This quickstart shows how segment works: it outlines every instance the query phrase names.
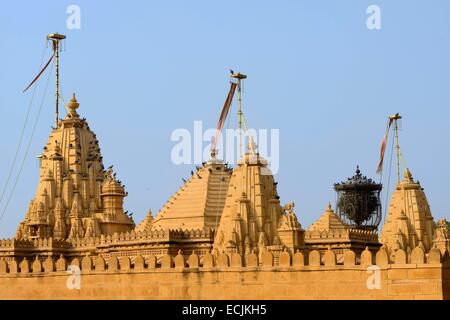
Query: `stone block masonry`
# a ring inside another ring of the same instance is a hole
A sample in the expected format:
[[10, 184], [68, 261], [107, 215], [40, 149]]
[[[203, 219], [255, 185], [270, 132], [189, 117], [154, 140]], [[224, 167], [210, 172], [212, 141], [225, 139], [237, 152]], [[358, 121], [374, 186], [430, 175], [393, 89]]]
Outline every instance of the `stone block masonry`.
[[[347, 259], [345, 264], [341, 265], [330, 263], [329, 259], [314, 265], [308, 265], [303, 262], [313, 259], [301, 259], [303, 252], [297, 252], [288, 259], [289, 252], [284, 252], [283, 265], [273, 265], [273, 260], [268, 257], [272, 253], [266, 252], [261, 264], [254, 266], [253, 261], [258, 259], [257, 255], [241, 257], [241, 261], [252, 261], [252, 265], [238, 266], [231, 265], [231, 261], [238, 259], [238, 256], [229, 257], [222, 254], [218, 257], [208, 254], [201, 259], [196, 254], [186, 257], [180, 254], [173, 256], [167, 255], [155, 262], [155, 256], [116, 259], [114, 256], [106, 261], [101, 257], [85, 257], [81, 260], [66, 261], [63, 257], [54, 262], [52, 258], [17, 261], [0, 261], [0, 299], [194, 299], [198, 300], [211, 299], [381, 299], [448, 299], [450, 290], [450, 270], [447, 253], [438, 260], [433, 256], [424, 263], [395, 263], [383, 264], [372, 266], [361, 265]], [[68, 282], [77, 277], [76, 268], [79, 268], [79, 288], [69, 289]], [[317, 251], [310, 251], [309, 256], [317, 256]], [[328, 258], [335, 253], [330, 250], [327, 254]], [[382, 253], [375, 256], [382, 259]]]

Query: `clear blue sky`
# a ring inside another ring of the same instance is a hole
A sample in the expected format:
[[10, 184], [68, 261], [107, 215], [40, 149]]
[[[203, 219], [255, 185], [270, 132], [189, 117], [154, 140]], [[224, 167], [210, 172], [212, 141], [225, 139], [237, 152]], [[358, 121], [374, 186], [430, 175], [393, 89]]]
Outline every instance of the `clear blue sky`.
[[[389, 114], [400, 112], [404, 117], [400, 134], [401, 144], [408, 166], [425, 189], [435, 219], [450, 216], [450, 170], [450, 2], [446, 0], [426, 1], [233, 1], [77, 1], [18, 1], [2, 3], [0, 13], [1, 70], [0, 75], [0, 110], [3, 121], [0, 127], [0, 187], [2, 187], [12, 160], [30, 96], [20, 92], [38, 71], [46, 33], [57, 32], [68, 34], [66, 51], [62, 53], [62, 91], [67, 100], [76, 91], [80, 104], [79, 114], [86, 117], [99, 138], [106, 167], [113, 164], [129, 193], [125, 207], [134, 213], [135, 221], [141, 221], [149, 207], [155, 213], [181, 184], [181, 178], [188, 176], [193, 166], [177, 166], [172, 163], [170, 133], [177, 128], [192, 129], [194, 120], [202, 120], [211, 127], [215, 125], [228, 88], [228, 68], [249, 74], [244, 93], [244, 106], [249, 126], [256, 128], [280, 128], [280, 170], [276, 177], [282, 202], [294, 201], [300, 222], [305, 228], [320, 216], [329, 200], [334, 201], [333, 183], [352, 175], [358, 163], [365, 174], [375, 178], [380, 143]], [[33, 197], [38, 179], [38, 160], [34, 157], [42, 151], [54, 120], [52, 81], [25, 166], [6, 214], [0, 224], [0, 238], [12, 236], [18, 223], [23, 219], [29, 200]], [[381, 8], [382, 30], [369, 31], [366, 26], [366, 7], [375, 3]], [[81, 30], [66, 30], [66, 9], [71, 3], [81, 7]], [[31, 124], [34, 120], [40, 98], [39, 94], [32, 109]], [[42, 94], [43, 80], [37, 92]]]

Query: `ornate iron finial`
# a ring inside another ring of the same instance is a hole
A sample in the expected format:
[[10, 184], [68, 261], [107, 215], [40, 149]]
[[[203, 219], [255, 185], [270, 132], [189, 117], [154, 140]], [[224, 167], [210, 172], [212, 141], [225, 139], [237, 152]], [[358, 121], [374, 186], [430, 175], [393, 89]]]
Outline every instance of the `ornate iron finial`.
[[354, 227], [368, 229], [376, 229], [381, 220], [381, 210], [380, 193], [382, 188], [381, 184], [376, 183], [371, 179], [363, 175], [358, 165], [354, 176], [340, 183], [334, 184], [334, 189], [338, 194], [338, 198], [336, 206], [336, 211], [342, 220]]

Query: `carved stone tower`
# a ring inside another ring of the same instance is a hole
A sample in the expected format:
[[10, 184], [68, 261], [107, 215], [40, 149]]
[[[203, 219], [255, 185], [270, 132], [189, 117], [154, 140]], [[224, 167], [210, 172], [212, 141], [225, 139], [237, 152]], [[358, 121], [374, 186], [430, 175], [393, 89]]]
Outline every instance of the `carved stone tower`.
[[[259, 253], [265, 250], [280, 251], [289, 244], [289, 248], [293, 249], [302, 245], [301, 235], [303, 231], [292, 211], [286, 217], [280, 204], [273, 176], [267, 166], [267, 162], [255, 152], [257, 146], [253, 145], [248, 146], [248, 151], [238, 163], [238, 167], [234, 169], [229, 185], [225, 206], [214, 243], [215, 252], [248, 254], [252, 252]], [[283, 231], [283, 238], [290, 243], [283, 244], [280, 238], [279, 226]], [[292, 233], [290, 237], [286, 232]]]
[[403, 181], [397, 184], [396, 189], [392, 195], [388, 210], [388, 214], [381, 235], [381, 241], [387, 248], [390, 253], [394, 252], [398, 249], [402, 249], [408, 252], [419, 246], [427, 252], [431, 249], [435, 228], [429, 205], [424, 192], [421, 186], [418, 182], [414, 181], [410, 171], [406, 168]]
[[131, 230], [134, 226], [133, 221], [124, 213], [122, 208], [123, 198], [126, 194], [122, 186], [112, 175], [112, 169], [105, 173], [98, 141], [95, 135], [90, 129], [85, 119], [81, 119], [77, 111], [79, 104], [74, 96], [69, 102], [66, 118], [58, 122], [57, 128], [53, 128], [43, 152], [40, 156], [40, 176], [35, 198], [30, 203], [25, 219], [19, 226], [16, 234], [16, 238], [43, 238], [52, 237], [57, 239], [88, 237], [110, 232]]

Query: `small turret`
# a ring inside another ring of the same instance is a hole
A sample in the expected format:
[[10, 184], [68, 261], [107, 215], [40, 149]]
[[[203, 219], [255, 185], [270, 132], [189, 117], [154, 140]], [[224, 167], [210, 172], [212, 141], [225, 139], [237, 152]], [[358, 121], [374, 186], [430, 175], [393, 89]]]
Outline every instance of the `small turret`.
[[111, 234], [115, 232], [123, 232], [130, 231], [135, 225], [132, 219], [125, 214], [123, 210], [123, 201], [127, 194], [122, 184], [116, 179], [111, 166], [105, 173], [104, 181], [101, 186], [101, 199], [103, 212], [101, 222], [102, 233]]
[[112, 168], [106, 172], [104, 181], [101, 187], [101, 192], [102, 206], [106, 215], [112, 218], [116, 215], [123, 213], [123, 199], [126, 195], [124, 188], [116, 179], [113, 175]]

